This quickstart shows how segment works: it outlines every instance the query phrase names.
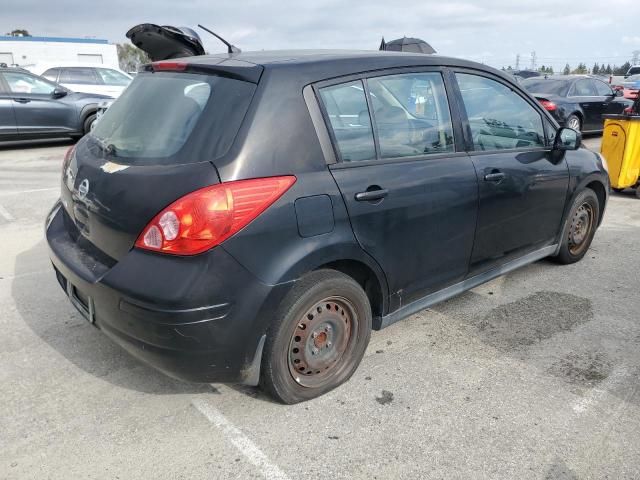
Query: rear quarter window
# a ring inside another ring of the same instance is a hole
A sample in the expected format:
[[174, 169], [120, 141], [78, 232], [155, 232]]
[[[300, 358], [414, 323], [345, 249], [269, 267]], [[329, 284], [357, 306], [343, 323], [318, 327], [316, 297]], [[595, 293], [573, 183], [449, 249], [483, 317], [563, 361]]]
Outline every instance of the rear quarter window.
[[256, 84], [214, 75], [162, 72], [138, 74], [130, 85], [104, 114], [91, 133], [90, 138], [116, 159], [119, 164], [180, 164], [214, 160], [227, 152], [236, 136], [254, 93]]

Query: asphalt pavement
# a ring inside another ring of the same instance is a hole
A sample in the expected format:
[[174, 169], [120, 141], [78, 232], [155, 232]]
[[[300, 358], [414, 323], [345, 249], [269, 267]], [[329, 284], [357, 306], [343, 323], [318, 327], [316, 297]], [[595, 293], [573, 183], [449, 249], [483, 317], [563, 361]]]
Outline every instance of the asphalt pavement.
[[[632, 194], [613, 194], [603, 223], [586, 258], [570, 267], [541, 261], [493, 281], [374, 334], [361, 367], [347, 384], [316, 400], [293, 406], [275, 404], [255, 389], [222, 385], [195, 385], [172, 380], [133, 359], [75, 312], [56, 282], [43, 241], [43, 218], [58, 196], [61, 162], [69, 143], [0, 147], [0, 479], [530, 479], [640, 479], [640, 332], [639, 315], [640, 259], [636, 242], [640, 237], [640, 201]], [[597, 149], [599, 137], [585, 139], [588, 145]]]

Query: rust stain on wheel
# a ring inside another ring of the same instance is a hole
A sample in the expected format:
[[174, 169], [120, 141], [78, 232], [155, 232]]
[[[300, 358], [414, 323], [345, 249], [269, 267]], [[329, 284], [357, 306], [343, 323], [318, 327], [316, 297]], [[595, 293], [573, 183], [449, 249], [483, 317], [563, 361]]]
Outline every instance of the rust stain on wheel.
[[355, 344], [358, 320], [355, 308], [351, 302], [344, 297], [332, 296], [319, 301], [306, 311], [299, 320], [290, 340], [288, 352], [288, 359], [289, 371], [297, 383], [303, 386], [312, 388], [321, 386], [337, 374], [344, 364], [343, 359], [349, 355]]
[[585, 202], [576, 210], [571, 221], [569, 232], [568, 247], [571, 254], [575, 256], [579, 255], [586, 248], [589, 236], [593, 227], [594, 219], [594, 212], [592, 207], [589, 203]]

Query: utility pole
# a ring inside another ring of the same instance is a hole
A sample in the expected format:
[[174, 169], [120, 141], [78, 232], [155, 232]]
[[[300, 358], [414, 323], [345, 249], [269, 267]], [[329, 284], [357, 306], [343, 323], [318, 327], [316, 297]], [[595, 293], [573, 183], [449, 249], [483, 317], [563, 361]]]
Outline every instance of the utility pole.
[[534, 51], [532, 52], [531, 53], [531, 70], [536, 70], [536, 52]]
[[515, 69], [517, 72], [520, 68], [520, 56], [519, 52], [516, 56]]

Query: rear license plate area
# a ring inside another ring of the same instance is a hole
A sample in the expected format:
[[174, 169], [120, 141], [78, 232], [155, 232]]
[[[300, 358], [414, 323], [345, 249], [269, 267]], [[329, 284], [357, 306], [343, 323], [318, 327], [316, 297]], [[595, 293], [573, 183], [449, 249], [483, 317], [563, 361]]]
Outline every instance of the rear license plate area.
[[94, 304], [93, 300], [90, 296], [86, 295], [79, 290], [66, 278], [56, 269], [56, 274], [58, 281], [66, 293], [71, 303], [84, 318], [91, 323], [95, 323], [95, 317]]

